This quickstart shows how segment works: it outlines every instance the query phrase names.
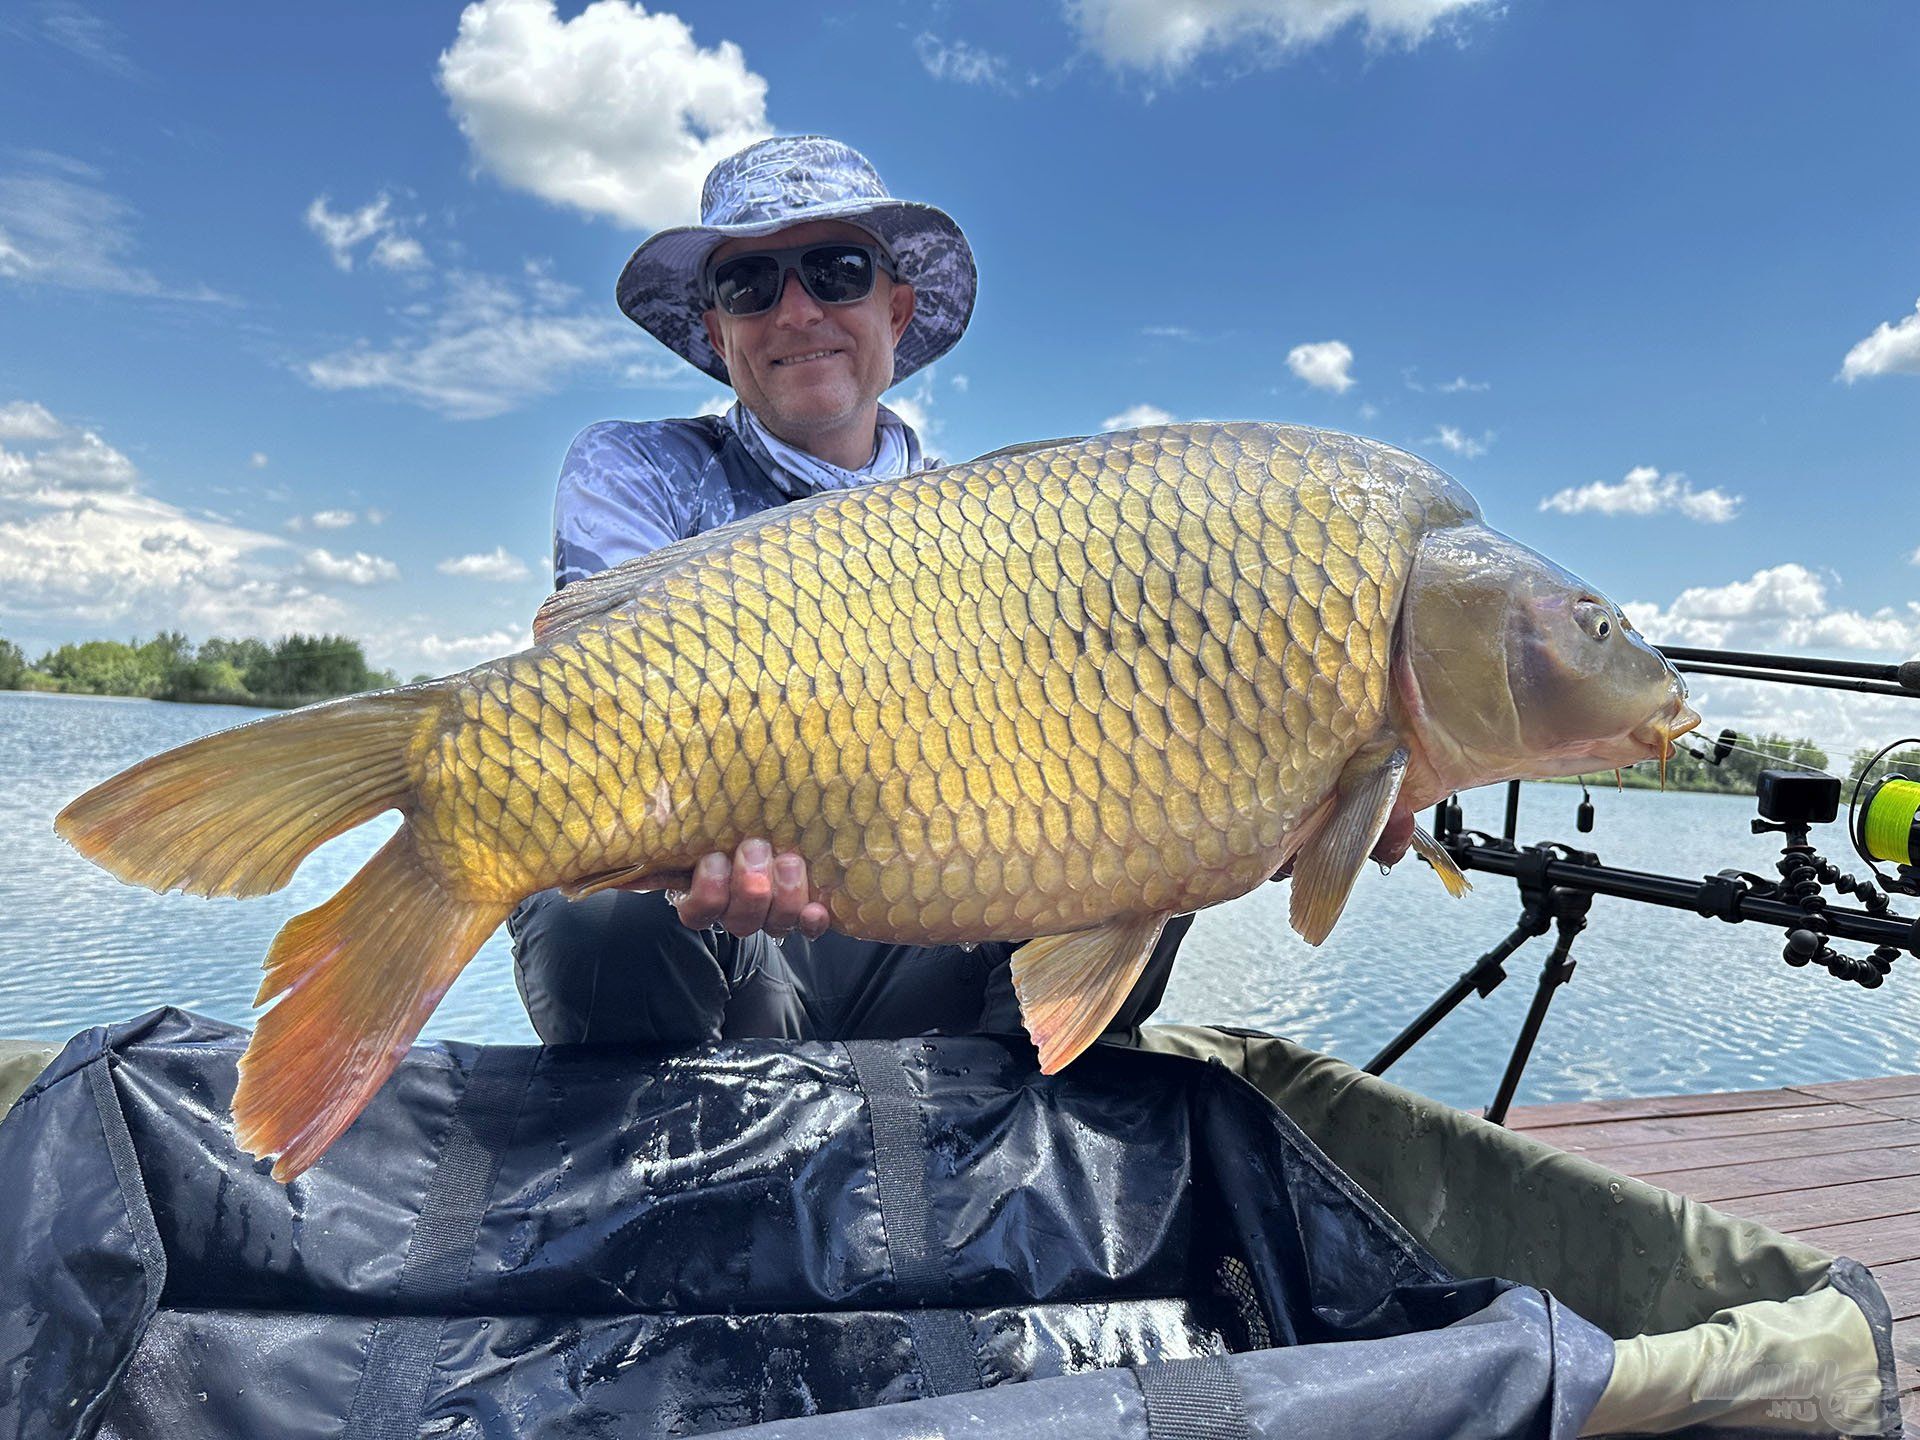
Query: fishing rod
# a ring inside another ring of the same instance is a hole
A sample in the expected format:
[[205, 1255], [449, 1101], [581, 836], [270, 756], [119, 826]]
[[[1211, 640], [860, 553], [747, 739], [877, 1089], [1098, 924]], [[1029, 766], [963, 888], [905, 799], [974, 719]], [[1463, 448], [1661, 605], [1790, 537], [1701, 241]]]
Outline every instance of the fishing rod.
[[[1883, 747], [1855, 775], [1848, 807], [1847, 837], [1869, 871], [1868, 879], [1847, 873], [1818, 853], [1811, 840], [1812, 827], [1838, 820], [1841, 779], [1810, 766], [1764, 769], [1757, 775], [1755, 832], [1783, 835], [1777, 878], [1731, 869], [1697, 879], [1605, 866], [1594, 852], [1555, 842], [1521, 846], [1517, 840], [1520, 781], [1509, 782], [1501, 835], [1465, 830], [1457, 796], [1434, 809], [1434, 836], [1461, 869], [1511, 877], [1520, 889], [1523, 910], [1512, 932], [1480, 958], [1363, 1067], [1379, 1076], [1470, 995], [1486, 996], [1507, 978], [1504, 964], [1527, 941], [1555, 931], [1555, 939], [1486, 1118], [1503, 1124], [1554, 995], [1575, 973], [1571, 950], [1597, 894], [1681, 910], [1730, 923], [1757, 922], [1787, 931], [1781, 957], [1796, 969], [1817, 965], [1836, 978], [1877, 990], [1902, 953], [1920, 958], [1920, 919], [1893, 914], [1893, 897], [1920, 897], [1920, 774], [1906, 774], [1899, 760], [1871, 781], [1875, 768], [1902, 746], [1920, 743], [1910, 736]], [[1920, 698], [1920, 658], [1896, 665], [1673, 646], [1661, 650], [1683, 672]], [[1737, 749], [1783, 765], [1799, 763], [1745, 746], [1727, 729], [1708, 748], [1684, 747], [1698, 760], [1717, 766]], [[1575, 824], [1583, 835], [1593, 829], [1593, 806], [1584, 786]], [[1873, 947], [1865, 956], [1837, 950], [1834, 939]]]

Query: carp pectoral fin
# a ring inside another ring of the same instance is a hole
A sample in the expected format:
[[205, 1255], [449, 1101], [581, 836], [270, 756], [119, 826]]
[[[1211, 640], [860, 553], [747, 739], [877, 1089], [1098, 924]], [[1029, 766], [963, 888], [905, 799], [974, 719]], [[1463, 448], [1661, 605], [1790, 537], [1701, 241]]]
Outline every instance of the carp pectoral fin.
[[688, 890], [693, 877], [689, 871], [658, 871], [639, 865], [563, 883], [556, 888], [569, 900], [577, 900], [614, 887], [635, 890]]
[[1014, 953], [1011, 970], [1023, 1022], [1039, 1052], [1041, 1072], [1052, 1075], [1074, 1059], [1105, 1030], [1141, 974], [1169, 916], [1163, 913], [1140, 918], [1117, 921], [1093, 929], [1031, 940]]
[[1310, 944], [1320, 945], [1339, 918], [1356, 879], [1390, 817], [1407, 770], [1409, 751], [1399, 746], [1384, 755], [1377, 750], [1357, 754], [1342, 772], [1334, 811], [1302, 848], [1295, 862], [1292, 877], [1291, 926]]
[[342, 889], [325, 903], [286, 922], [271, 946], [256, 1004], [279, 998], [261, 1019], [239, 1064], [239, 1083], [233, 1103], [235, 1141], [252, 1155], [278, 1154], [272, 1175], [283, 1184], [303, 1172], [360, 1113], [398, 1063], [446, 990], [511, 909], [511, 902], [471, 901], [450, 893], [422, 862], [409, 827], [403, 825]]
[[1450, 896], [1460, 898], [1472, 890], [1472, 886], [1446, 849], [1431, 834], [1416, 826], [1412, 835], [1411, 848], [1434, 869]]

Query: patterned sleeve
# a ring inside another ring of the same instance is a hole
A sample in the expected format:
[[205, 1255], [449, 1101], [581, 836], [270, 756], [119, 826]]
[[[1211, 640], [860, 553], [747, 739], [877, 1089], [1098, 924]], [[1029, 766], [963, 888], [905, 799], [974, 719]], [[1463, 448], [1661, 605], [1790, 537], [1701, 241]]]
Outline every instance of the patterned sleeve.
[[669, 451], [648, 444], [652, 427], [621, 422], [603, 422], [584, 429], [571, 444], [560, 472], [554, 507], [553, 564], [556, 589], [682, 539], [685, 533], [684, 501], [673, 481], [678, 467]]

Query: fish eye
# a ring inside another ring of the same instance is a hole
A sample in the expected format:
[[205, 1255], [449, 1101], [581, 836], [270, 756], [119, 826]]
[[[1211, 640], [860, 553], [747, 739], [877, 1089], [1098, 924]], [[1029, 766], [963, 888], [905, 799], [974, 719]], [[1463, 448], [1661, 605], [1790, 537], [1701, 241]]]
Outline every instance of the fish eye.
[[1605, 641], [1612, 635], [1613, 622], [1604, 605], [1592, 600], [1583, 600], [1575, 604], [1573, 612], [1576, 623], [1594, 641]]

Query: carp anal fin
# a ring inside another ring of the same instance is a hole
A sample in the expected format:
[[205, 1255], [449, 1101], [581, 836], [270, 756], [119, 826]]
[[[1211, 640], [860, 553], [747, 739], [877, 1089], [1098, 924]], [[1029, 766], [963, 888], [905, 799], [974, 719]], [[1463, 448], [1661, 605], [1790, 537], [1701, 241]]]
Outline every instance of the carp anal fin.
[[1412, 835], [1411, 848], [1433, 868], [1450, 895], [1455, 898], [1461, 898], [1472, 890], [1472, 886], [1447, 850], [1421, 827], [1415, 827]]
[[1161, 913], [1139, 918], [1120, 920], [1089, 930], [1039, 938], [1026, 943], [1012, 957], [1011, 972], [1023, 1022], [1039, 1052], [1042, 1073], [1054, 1074], [1074, 1059], [1104, 1031], [1139, 978], [1169, 916]]
[[1342, 772], [1333, 813], [1300, 851], [1292, 873], [1291, 925], [1310, 945], [1322, 944], [1338, 919], [1361, 870], [1390, 817], [1408, 767], [1409, 751], [1399, 746], [1383, 756], [1378, 750], [1357, 754]]

